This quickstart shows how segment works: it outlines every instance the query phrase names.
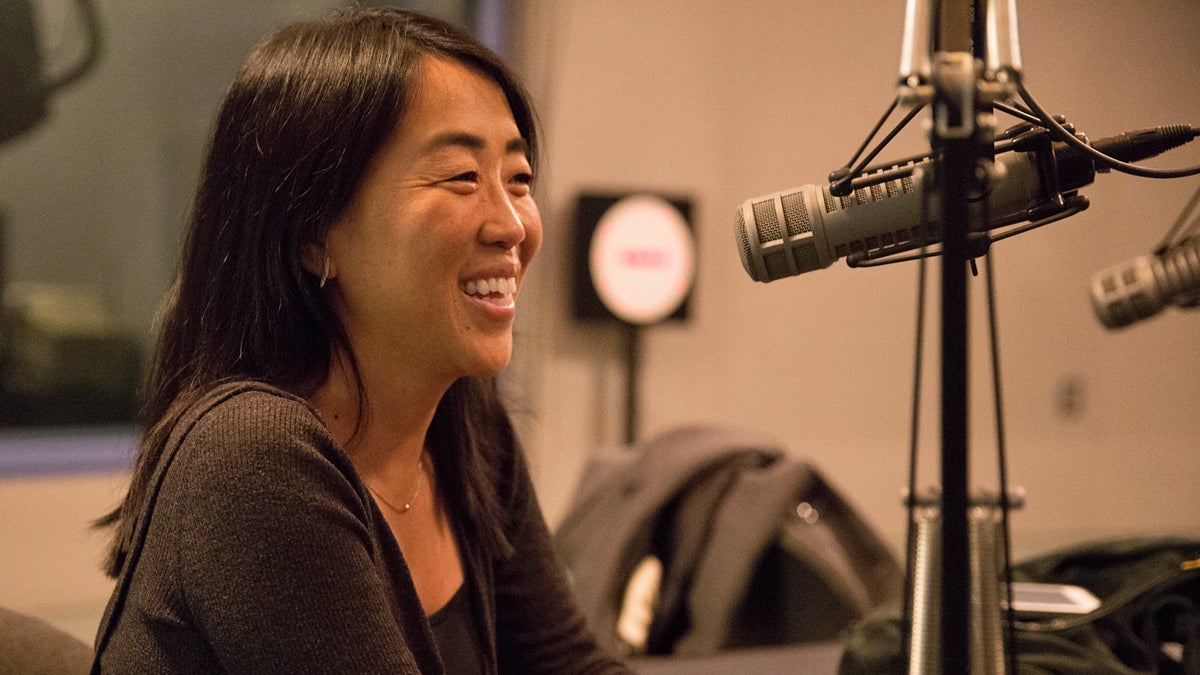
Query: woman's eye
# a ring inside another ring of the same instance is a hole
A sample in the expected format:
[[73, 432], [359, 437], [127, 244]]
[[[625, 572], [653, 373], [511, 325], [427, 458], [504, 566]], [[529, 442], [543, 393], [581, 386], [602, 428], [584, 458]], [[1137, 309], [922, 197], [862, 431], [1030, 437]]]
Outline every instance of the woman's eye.
[[523, 196], [529, 194], [532, 186], [533, 178], [533, 174], [526, 172], [523, 172], [512, 175], [514, 176], [509, 180], [514, 184], [514, 192]]
[[509, 187], [510, 193], [517, 197], [525, 197], [531, 194], [533, 177], [530, 173], [518, 173], [510, 178]]
[[477, 182], [478, 178], [477, 172], [471, 171], [458, 174], [447, 180], [455, 182]]

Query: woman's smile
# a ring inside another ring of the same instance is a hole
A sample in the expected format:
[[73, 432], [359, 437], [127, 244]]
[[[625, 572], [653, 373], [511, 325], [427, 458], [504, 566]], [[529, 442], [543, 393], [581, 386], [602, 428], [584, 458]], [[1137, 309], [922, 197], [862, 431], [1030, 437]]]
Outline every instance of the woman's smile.
[[468, 280], [460, 285], [461, 291], [474, 301], [487, 305], [492, 308], [515, 310], [515, 296], [517, 289], [517, 283], [515, 277], [492, 277], [475, 280]]

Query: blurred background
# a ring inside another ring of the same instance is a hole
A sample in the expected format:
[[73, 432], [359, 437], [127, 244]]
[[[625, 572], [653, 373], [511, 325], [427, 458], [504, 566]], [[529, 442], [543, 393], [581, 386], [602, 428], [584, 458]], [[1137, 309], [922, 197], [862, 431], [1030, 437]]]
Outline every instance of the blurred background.
[[[625, 442], [626, 332], [615, 324], [575, 319], [572, 309], [574, 206], [581, 193], [645, 191], [687, 197], [698, 254], [696, 282], [685, 319], [642, 329], [637, 434], [640, 439], [699, 421], [763, 432], [819, 467], [899, 553], [906, 521], [899, 496], [907, 478], [917, 279], [915, 263], [853, 270], [843, 265], [766, 285], [752, 282], [741, 268], [733, 235], [735, 209], [748, 198], [824, 179], [847, 161], [896, 93], [904, 1], [774, 0], [433, 0], [395, 4], [431, 11], [471, 27], [522, 71], [538, 105], [546, 143], [537, 190], [547, 239], [522, 293], [516, 357], [504, 380], [550, 525], [562, 520], [589, 455]], [[98, 571], [104, 540], [87, 525], [118, 502], [136, 439], [133, 392], [149, 348], [153, 315], [173, 272], [181, 231], [217, 104], [238, 64], [261, 37], [292, 19], [322, 14], [340, 2], [309, 0], [257, 2], [0, 0], [1, 109], [13, 111], [0, 132], [0, 482], [0, 605], [43, 617], [90, 641], [111, 586]], [[1080, 215], [995, 245], [993, 252], [1011, 482], [1026, 489], [1027, 505], [1013, 517], [1013, 549], [1018, 558], [1061, 545], [1119, 535], [1200, 534], [1200, 413], [1200, 313], [1174, 309], [1121, 331], [1104, 330], [1093, 314], [1086, 292], [1093, 272], [1147, 252], [1158, 243], [1196, 188], [1197, 178], [1157, 181], [1110, 173], [1083, 190], [1093, 205]], [[1200, 125], [1200, 5], [1192, 0], [1042, 0], [1017, 4], [1025, 80], [1033, 96], [1093, 138], [1170, 122]], [[996, 484], [996, 447], [982, 281], [971, 288], [971, 460], [977, 486]], [[937, 282], [929, 287], [919, 484], [938, 483]], [[916, 123], [879, 157], [898, 159], [929, 147]], [[1200, 143], [1147, 162], [1156, 166], [1200, 165]], [[9, 94], [36, 74], [32, 99]]]

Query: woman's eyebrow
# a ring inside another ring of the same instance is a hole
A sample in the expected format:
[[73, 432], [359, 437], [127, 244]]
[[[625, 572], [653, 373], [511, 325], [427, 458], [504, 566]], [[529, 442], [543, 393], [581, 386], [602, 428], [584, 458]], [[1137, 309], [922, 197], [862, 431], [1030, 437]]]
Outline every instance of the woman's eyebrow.
[[[447, 147], [463, 147], [474, 152], [486, 148], [486, 140], [482, 137], [468, 132], [452, 131], [436, 135], [426, 142], [424, 147], [425, 153], [432, 153]], [[511, 154], [516, 153], [528, 155], [528, 143], [523, 137], [517, 137], [512, 139], [505, 144], [505, 154]]]
[[525, 138], [521, 137], [518, 137], [511, 140], [506, 144], [505, 149], [506, 154], [521, 154], [527, 157], [529, 153], [529, 145]]
[[453, 131], [438, 134], [434, 136], [425, 143], [424, 149], [426, 153], [432, 153], [444, 148], [457, 146], [464, 147], [470, 150], [482, 150], [486, 145], [484, 138], [467, 132]]

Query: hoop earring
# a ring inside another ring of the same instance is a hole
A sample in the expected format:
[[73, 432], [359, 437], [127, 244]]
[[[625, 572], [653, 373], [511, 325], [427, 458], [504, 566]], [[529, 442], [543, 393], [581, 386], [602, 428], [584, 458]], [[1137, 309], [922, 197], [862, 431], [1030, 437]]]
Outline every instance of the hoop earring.
[[330, 260], [327, 254], [323, 258], [323, 264], [322, 273], [319, 282], [319, 288], [324, 288], [329, 277], [330, 267]]

